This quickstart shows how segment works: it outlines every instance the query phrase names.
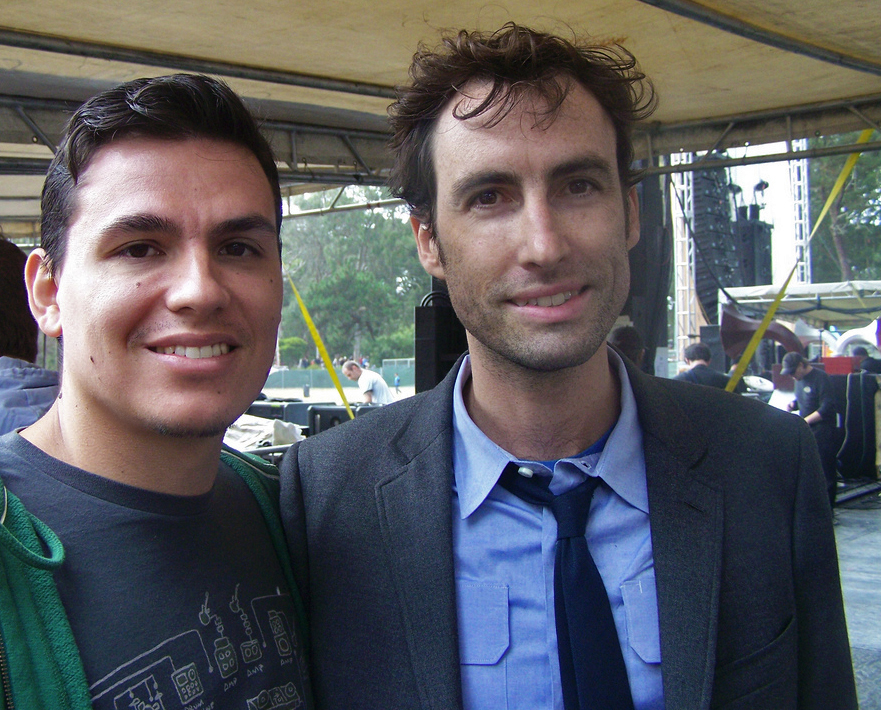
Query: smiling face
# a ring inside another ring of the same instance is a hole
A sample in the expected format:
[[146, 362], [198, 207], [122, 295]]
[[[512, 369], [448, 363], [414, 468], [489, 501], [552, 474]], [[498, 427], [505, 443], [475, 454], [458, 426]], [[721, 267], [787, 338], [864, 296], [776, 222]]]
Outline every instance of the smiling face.
[[282, 286], [273, 192], [256, 158], [244, 147], [212, 139], [170, 140], [133, 138], [112, 142], [99, 150], [79, 179], [64, 261], [51, 279], [44, 264], [29, 265], [31, 295], [42, 329], [51, 336], [63, 336], [64, 358], [59, 417], [76, 417], [98, 430], [129, 436], [145, 432], [182, 436], [217, 436], [248, 407], [263, 385], [273, 359], [282, 298]]
[[[439, 118], [432, 140], [437, 189], [436, 218], [431, 227], [412, 221], [422, 264], [430, 274], [446, 281], [454, 309], [467, 331], [472, 357], [540, 371], [552, 371], [582, 365], [597, 353], [623, 307], [629, 291], [628, 250], [638, 241], [639, 225], [635, 190], [624, 191], [617, 168], [615, 133], [611, 121], [594, 97], [579, 86], [573, 87], [553, 122], [536, 125], [536, 107], [526, 98], [500, 122], [488, 128], [485, 116], [462, 121], [452, 116], [453, 102]], [[469, 85], [463, 93], [478, 101], [487, 89], [479, 84]]]

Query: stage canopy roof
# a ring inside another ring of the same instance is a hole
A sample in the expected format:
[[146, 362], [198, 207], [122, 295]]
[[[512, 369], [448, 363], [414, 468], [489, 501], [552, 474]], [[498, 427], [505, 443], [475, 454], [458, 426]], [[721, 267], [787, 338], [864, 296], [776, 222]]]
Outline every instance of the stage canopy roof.
[[[799, 319], [816, 328], [824, 330], [833, 325], [840, 331], [864, 327], [881, 316], [881, 281], [850, 281], [835, 283], [795, 284], [790, 286], [775, 315], [776, 319], [794, 323]], [[718, 293], [720, 304], [728, 300], [726, 294], [733, 298], [740, 312], [751, 317], [760, 318], [765, 314], [778, 294], [779, 286], [730, 287]]]
[[[659, 90], [658, 112], [636, 137], [639, 157], [662, 169], [660, 156], [680, 150], [695, 151], [858, 130], [881, 123], [881, 15], [874, 0], [558, 0], [543, 3], [521, 0], [485, 4], [454, 0], [440, 3], [423, 0], [344, 0], [331, 4], [322, 1], [232, 0], [5, 0], [0, 6], [0, 225], [5, 233], [33, 229], [42, 177], [67, 113], [78, 103], [99, 90], [136, 77], [180, 71], [199, 71], [225, 78], [266, 120], [288, 190], [312, 184], [382, 183], [387, 166], [385, 111], [396, 84], [406, 81], [409, 61], [419, 42], [436, 45], [440, 32], [460, 28], [493, 30], [510, 20], [566, 35], [589, 36], [600, 42], [620, 42], [634, 53]], [[867, 148], [881, 148], [877, 134]]]

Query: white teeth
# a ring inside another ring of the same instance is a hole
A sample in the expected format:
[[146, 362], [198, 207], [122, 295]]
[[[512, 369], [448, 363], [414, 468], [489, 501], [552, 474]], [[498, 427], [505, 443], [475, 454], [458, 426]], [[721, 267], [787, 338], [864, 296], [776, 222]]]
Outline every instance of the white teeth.
[[522, 300], [515, 300], [514, 303], [518, 306], [522, 307], [527, 305], [543, 307], [557, 306], [561, 305], [570, 299], [575, 293], [571, 291], [566, 291], [550, 296], [541, 297], [536, 299]]
[[229, 352], [229, 346], [225, 343], [217, 343], [217, 344], [199, 347], [185, 346], [180, 345], [156, 348], [158, 353], [169, 355], [175, 355], [191, 359], [197, 359], [215, 357], [225, 354]]

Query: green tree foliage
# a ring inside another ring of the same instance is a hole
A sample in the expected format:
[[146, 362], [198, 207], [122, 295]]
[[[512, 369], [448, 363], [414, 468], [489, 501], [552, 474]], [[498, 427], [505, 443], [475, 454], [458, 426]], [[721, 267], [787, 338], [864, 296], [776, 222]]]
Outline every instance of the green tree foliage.
[[281, 363], [289, 367], [296, 367], [301, 358], [308, 355], [307, 346], [307, 342], [303, 338], [293, 336], [289, 337], [284, 337], [280, 338], [278, 346]]
[[[811, 260], [812, 280], [817, 283], [828, 282], [881, 279], [881, 152], [862, 153], [842, 190], [831, 206], [828, 214], [811, 242]], [[846, 156], [835, 156], [810, 160], [810, 209], [812, 221], [817, 219], [846, 160]], [[810, 141], [810, 148], [854, 143], [859, 134], [843, 134], [816, 138]]]
[[[332, 357], [338, 354], [350, 356], [358, 349], [378, 365], [383, 358], [411, 357], [414, 349], [413, 309], [430, 289], [430, 279], [419, 264], [412, 232], [403, 207], [346, 211], [327, 215], [286, 218], [282, 233], [285, 266], [305, 303]], [[282, 335], [300, 337], [313, 343], [298, 306], [288, 288], [282, 319]], [[387, 197], [378, 188], [351, 187], [336, 204], [374, 202]], [[339, 191], [303, 195], [296, 201], [302, 211], [328, 208]]]

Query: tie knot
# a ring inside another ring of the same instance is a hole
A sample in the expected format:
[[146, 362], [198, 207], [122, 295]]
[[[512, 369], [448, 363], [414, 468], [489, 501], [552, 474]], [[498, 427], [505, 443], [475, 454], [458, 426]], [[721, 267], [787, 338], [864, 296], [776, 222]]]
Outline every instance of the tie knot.
[[536, 475], [530, 478], [520, 475], [516, 464], [510, 463], [505, 469], [499, 481], [501, 485], [522, 499], [532, 504], [547, 506], [551, 511], [556, 519], [558, 531], [557, 540], [581, 536], [585, 534], [592, 496], [601, 479], [594, 477], [589, 477], [580, 484], [560, 495], [555, 496], [548, 487], [550, 477]]
[[589, 477], [583, 482], [565, 493], [556, 496], [550, 501], [549, 506], [556, 519], [558, 532], [557, 533], [558, 540], [568, 538], [584, 536], [589, 513], [592, 496], [599, 482], [599, 478]]

